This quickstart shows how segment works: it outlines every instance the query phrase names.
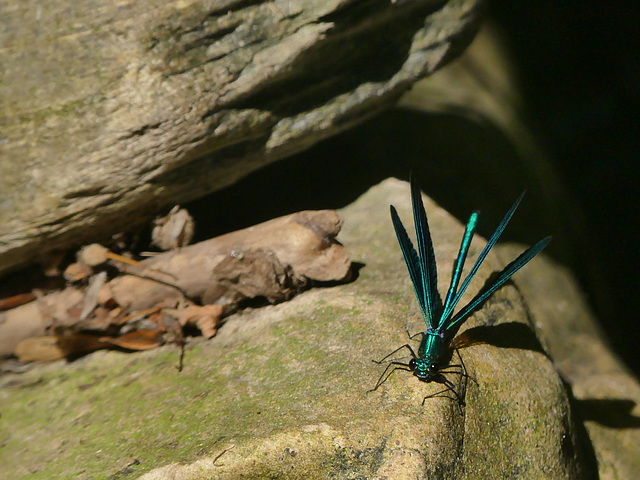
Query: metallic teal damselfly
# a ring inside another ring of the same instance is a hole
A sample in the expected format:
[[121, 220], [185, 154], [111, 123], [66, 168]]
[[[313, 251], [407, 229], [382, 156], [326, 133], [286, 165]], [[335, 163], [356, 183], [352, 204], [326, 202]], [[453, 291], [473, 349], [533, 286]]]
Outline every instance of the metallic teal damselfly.
[[373, 390], [383, 384], [396, 369], [411, 371], [420, 380], [426, 382], [434, 381], [443, 384], [446, 388], [434, 394], [426, 396], [423, 400], [451, 391], [461, 405], [462, 400], [451, 381], [445, 377], [444, 373], [456, 373], [468, 378], [461, 356], [461, 365], [442, 366], [451, 359], [452, 349], [457, 350], [453, 340], [459, 329], [475, 310], [481, 307], [488, 298], [549, 244], [551, 237], [546, 237], [531, 247], [506, 266], [503, 270], [491, 277], [474, 298], [454, 315], [454, 309], [491, 249], [495, 244], [506, 227], [525, 194], [521, 194], [509, 210], [487, 243], [459, 289], [464, 265], [479, 218], [479, 212], [473, 212], [468, 220], [454, 267], [450, 285], [443, 304], [437, 288], [437, 272], [435, 256], [425, 210], [418, 185], [412, 176], [411, 183], [412, 203], [418, 250], [416, 251], [394, 207], [390, 206], [392, 222], [407, 266], [427, 330], [413, 336], [422, 335], [417, 355], [409, 344], [403, 345], [376, 363], [381, 363], [404, 348], [408, 349], [412, 357], [409, 363], [391, 361], [382, 373]]

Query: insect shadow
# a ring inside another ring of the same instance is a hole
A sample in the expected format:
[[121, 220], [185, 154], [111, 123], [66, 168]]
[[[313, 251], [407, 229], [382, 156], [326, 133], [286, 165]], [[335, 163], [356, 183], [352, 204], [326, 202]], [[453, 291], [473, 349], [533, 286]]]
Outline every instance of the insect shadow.
[[596, 422], [604, 426], [617, 429], [636, 429], [640, 428], [640, 417], [633, 415], [632, 412], [636, 405], [636, 401], [629, 399], [575, 399], [575, 403], [582, 419]]
[[540, 353], [548, 357], [537, 337], [528, 325], [518, 322], [508, 322], [495, 325], [482, 325], [473, 327], [468, 329], [458, 336], [461, 344], [459, 348], [465, 348], [472, 345], [481, 344], [486, 344], [500, 348], [507, 348], [527, 350]]

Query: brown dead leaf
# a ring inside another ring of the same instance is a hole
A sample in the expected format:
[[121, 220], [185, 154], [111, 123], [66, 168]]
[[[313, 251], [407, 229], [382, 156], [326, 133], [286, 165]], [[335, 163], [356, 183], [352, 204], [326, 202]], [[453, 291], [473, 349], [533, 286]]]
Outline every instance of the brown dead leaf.
[[20, 361], [50, 361], [65, 358], [69, 356], [87, 353], [103, 348], [107, 347], [96, 335], [82, 334], [71, 334], [67, 335], [60, 335], [40, 336], [28, 338], [20, 342], [15, 348], [14, 353]]
[[212, 277], [215, 281], [212, 288], [203, 295], [203, 301], [208, 304], [236, 304], [243, 300], [264, 297], [271, 303], [277, 303], [289, 299], [298, 291], [304, 288], [308, 282], [305, 277], [296, 277], [291, 268], [282, 264], [272, 251], [261, 249], [244, 249], [236, 248], [217, 264], [212, 273]]
[[84, 302], [84, 294], [82, 290], [74, 287], [68, 287], [59, 292], [55, 292], [38, 298], [36, 301], [40, 309], [52, 318], [52, 325], [72, 325], [78, 322], [81, 314]]
[[202, 306], [194, 305], [190, 305], [184, 309], [176, 312], [178, 320], [181, 326], [194, 325], [199, 328], [205, 338], [211, 338], [217, 333], [217, 325], [219, 324], [224, 308], [220, 305], [206, 305]]
[[12, 309], [30, 302], [36, 298], [36, 295], [32, 292], [27, 293], [23, 293], [0, 299], [0, 311]]
[[65, 270], [63, 275], [65, 279], [70, 282], [78, 282], [87, 278], [92, 275], [93, 269], [88, 265], [82, 262], [76, 262], [67, 266]]
[[162, 333], [154, 330], [138, 330], [115, 338], [79, 333], [33, 337], [23, 340], [16, 346], [14, 353], [20, 361], [50, 361], [88, 353], [98, 350], [115, 346], [131, 350], [146, 350], [158, 347], [163, 344]]
[[98, 293], [97, 298], [99, 304], [106, 307], [110, 308], [114, 308], [117, 304], [113, 296], [113, 292], [111, 290], [110, 285], [111, 284], [107, 283], [102, 285]]
[[159, 313], [164, 306], [164, 302], [159, 302], [158, 304], [150, 308], [133, 312], [132, 314], [122, 317], [119, 324], [123, 324], [131, 322], [147, 317], [149, 317], [157, 313]]
[[163, 250], [169, 250], [183, 247], [189, 244], [194, 234], [194, 220], [186, 209], [181, 209], [177, 204], [165, 217], [157, 218], [154, 222], [155, 225], [152, 232], [152, 244]]
[[155, 330], [145, 330], [141, 329], [123, 335], [119, 337], [101, 337], [99, 341], [130, 350], [147, 350], [159, 347], [163, 344], [162, 333]]

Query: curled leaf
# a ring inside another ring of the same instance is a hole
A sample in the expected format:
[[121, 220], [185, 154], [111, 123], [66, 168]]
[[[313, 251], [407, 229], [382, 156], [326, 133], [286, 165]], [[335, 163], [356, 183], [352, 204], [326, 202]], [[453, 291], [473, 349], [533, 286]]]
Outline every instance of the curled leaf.
[[118, 337], [101, 337], [99, 341], [130, 350], [147, 350], [155, 348], [163, 344], [162, 332], [146, 329], [144, 330], [136, 330]]
[[220, 305], [206, 305], [202, 306], [194, 305], [190, 305], [184, 309], [176, 312], [179, 323], [183, 326], [189, 325], [193, 325], [200, 329], [203, 335], [207, 338], [213, 337], [217, 331], [217, 326], [220, 322], [224, 308]]

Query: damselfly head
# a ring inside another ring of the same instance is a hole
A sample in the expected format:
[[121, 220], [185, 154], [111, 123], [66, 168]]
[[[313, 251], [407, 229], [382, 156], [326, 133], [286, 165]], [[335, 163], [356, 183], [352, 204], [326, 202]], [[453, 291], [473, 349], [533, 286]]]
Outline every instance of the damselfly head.
[[428, 358], [415, 358], [410, 360], [409, 367], [413, 372], [415, 376], [422, 381], [428, 382], [434, 379], [439, 373], [440, 368], [439, 364], [432, 359]]

